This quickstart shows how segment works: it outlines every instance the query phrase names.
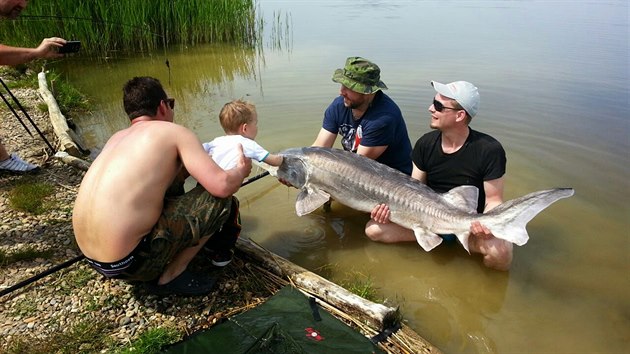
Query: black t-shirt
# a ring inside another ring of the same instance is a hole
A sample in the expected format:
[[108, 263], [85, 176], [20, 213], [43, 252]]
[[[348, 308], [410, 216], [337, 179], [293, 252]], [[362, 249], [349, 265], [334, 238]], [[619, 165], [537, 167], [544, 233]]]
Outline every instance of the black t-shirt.
[[470, 129], [470, 133], [465, 143], [457, 152], [450, 154], [444, 153], [441, 147], [442, 134], [438, 129], [424, 135], [416, 142], [412, 154], [412, 160], [416, 166], [427, 174], [427, 185], [435, 191], [440, 193], [444, 193], [455, 187], [463, 185], [474, 185], [479, 189], [478, 212], [482, 213], [485, 206], [485, 192], [482, 182], [499, 178], [505, 174], [506, 168], [506, 154], [501, 144], [494, 138], [486, 134]]

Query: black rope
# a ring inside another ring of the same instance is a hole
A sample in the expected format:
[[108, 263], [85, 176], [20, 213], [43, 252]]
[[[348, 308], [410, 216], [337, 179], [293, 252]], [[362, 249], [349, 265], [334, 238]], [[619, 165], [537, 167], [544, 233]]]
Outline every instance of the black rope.
[[317, 322], [323, 321], [322, 320], [321, 315], [320, 315], [315, 297], [309, 297], [308, 299], [309, 303], [312, 313], [313, 319]]
[[390, 336], [401, 328], [400, 322], [396, 322], [393, 326], [382, 329], [381, 331], [374, 336], [370, 338], [371, 342], [376, 345], [381, 342], [386, 340]]

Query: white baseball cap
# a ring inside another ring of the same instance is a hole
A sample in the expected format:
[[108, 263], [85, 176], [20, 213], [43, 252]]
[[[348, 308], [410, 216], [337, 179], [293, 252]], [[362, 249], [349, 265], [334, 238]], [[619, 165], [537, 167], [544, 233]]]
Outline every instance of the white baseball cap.
[[431, 84], [437, 92], [446, 97], [456, 100], [472, 118], [475, 116], [478, 110], [480, 99], [478, 88], [471, 83], [466, 81], [458, 81], [446, 84], [443, 84], [435, 81], [431, 81]]

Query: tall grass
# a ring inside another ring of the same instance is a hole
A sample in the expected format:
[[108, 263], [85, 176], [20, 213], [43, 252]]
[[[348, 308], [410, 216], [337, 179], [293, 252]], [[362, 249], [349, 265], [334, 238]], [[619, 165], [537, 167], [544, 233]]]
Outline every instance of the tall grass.
[[54, 36], [83, 41], [81, 52], [100, 55], [112, 55], [115, 51], [132, 52], [140, 52], [149, 51], [175, 44], [188, 45], [215, 42], [228, 42], [253, 46], [259, 38], [261, 22], [256, 20], [255, 0], [81, 0], [58, 0], [56, 1], [32, 1], [18, 19], [0, 21], [0, 43], [26, 46], [35, 46], [44, 38]]

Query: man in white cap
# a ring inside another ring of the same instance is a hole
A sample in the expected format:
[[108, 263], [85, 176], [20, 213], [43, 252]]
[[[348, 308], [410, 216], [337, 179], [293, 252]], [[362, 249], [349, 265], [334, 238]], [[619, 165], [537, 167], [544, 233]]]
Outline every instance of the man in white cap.
[[[477, 114], [480, 99], [477, 87], [467, 81], [460, 81], [444, 84], [433, 81], [431, 83], [437, 93], [429, 109], [431, 116], [430, 126], [435, 130], [423, 135], [416, 143], [412, 154], [413, 166], [412, 177], [426, 184], [437, 192], [442, 193], [460, 185], [474, 185], [479, 189], [478, 212], [485, 213], [503, 202], [504, 176], [506, 169], [506, 154], [500, 143], [489, 135], [474, 130], [469, 127], [470, 120]], [[469, 248], [471, 252], [483, 254], [483, 263], [488, 267], [500, 270], [508, 270], [511, 264], [513, 249], [512, 243], [495, 237], [489, 229], [477, 222], [472, 222]], [[366, 227], [366, 235], [372, 240], [388, 243], [416, 241], [413, 231], [389, 222], [389, 208], [385, 205], [379, 205], [371, 213], [372, 218]], [[443, 235], [444, 240], [457, 240], [453, 235]]]

